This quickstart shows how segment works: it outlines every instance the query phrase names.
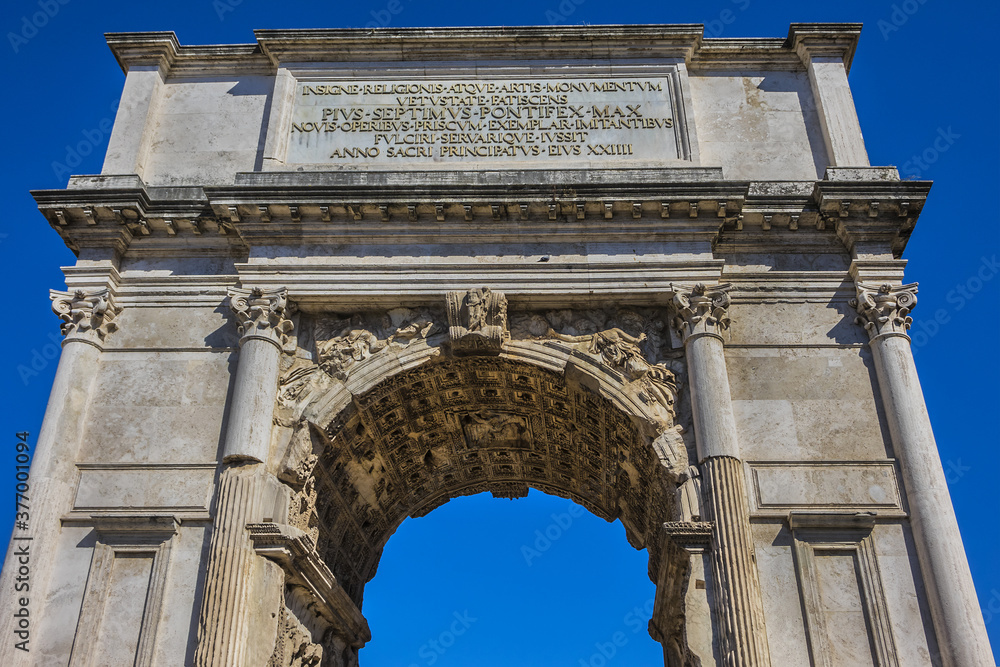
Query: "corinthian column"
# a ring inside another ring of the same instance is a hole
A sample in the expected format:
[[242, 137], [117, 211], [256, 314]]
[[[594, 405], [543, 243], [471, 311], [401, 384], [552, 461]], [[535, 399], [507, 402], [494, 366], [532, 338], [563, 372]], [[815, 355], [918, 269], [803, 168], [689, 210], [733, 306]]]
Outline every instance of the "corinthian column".
[[748, 501], [725, 360], [722, 331], [729, 327], [727, 285], [711, 286], [698, 285], [691, 289], [678, 289], [673, 300], [675, 314], [673, 325], [680, 335], [685, 346], [698, 458], [701, 465], [705, 496], [713, 526], [712, 561], [719, 617], [723, 625], [722, 642], [723, 663], [727, 666], [765, 666], [770, 665], [759, 582], [750, 527]]
[[[282, 340], [293, 326], [286, 318], [287, 290], [231, 289], [229, 293], [231, 307], [239, 322], [240, 352], [223, 449], [223, 470], [219, 480], [205, 588], [199, 625], [195, 664], [201, 667], [240, 667], [259, 663], [258, 640], [262, 641], [266, 650], [267, 639], [250, 633], [256, 627], [253, 612], [257, 609], [264, 564], [254, 553], [246, 524], [277, 520], [287, 503], [280, 486], [266, 470], [274, 406], [276, 398]], [[273, 649], [274, 636], [269, 641]]]
[[913, 359], [907, 332], [912, 320], [908, 315], [916, 304], [917, 284], [872, 286], [859, 281], [856, 285], [858, 298], [850, 303], [858, 312], [857, 322], [867, 328], [878, 381], [894, 451], [900, 463], [910, 510], [910, 521], [943, 664], [947, 667], [994, 666], [989, 642], [957, 522]]
[[0, 645], [0, 665], [33, 664], [41, 640], [38, 635], [39, 612], [58, 550], [61, 516], [72, 509], [78, 474], [75, 466], [80, 443], [85, 430], [85, 420], [91, 387], [97, 374], [99, 360], [105, 338], [118, 328], [114, 318], [119, 313], [109, 289], [95, 291], [77, 290], [73, 292], [51, 291], [52, 308], [62, 321], [61, 328], [65, 337], [49, 400], [35, 446], [29, 477], [27, 521], [14, 527], [0, 584], [9, 605], [14, 603], [15, 577], [18, 573], [17, 552], [30, 551], [31, 577], [29, 590], [20, 589], [29, 600], [29, 615], [31, 626], [29, 653], [15, 649], [15, 643], [25, 637], [17, 635], [13, 607], [2, 613], [2, 636], [6, 638]]

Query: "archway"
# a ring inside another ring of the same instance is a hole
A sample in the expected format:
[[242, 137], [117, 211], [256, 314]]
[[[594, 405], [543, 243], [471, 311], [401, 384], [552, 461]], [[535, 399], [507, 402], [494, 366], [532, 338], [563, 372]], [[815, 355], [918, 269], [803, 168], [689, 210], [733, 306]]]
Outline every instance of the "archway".
[[364, 613], [374, 638], [358, 653], [363, 667], [442, 667], [450, 664], [501, 667], [520, 664], [601, 667], [662, 664], [662, 647], [649, 636], [647, 625], [653, 611], [655, 587], [647, 577], [647, 553], [628, 545], [621, 522], [607, 523], [571, 501], [531, 490], [526, 498], [514, 500], [493, 499], [488, 492], [453, 499], [424, 517], [405, 520], [385, 546], [377, 575], [366, 585]]
[[550, 325], [557, 316], [525, 315], [511, 336], [504, 323], [500, 344], [457, 344], [454, 325], [446, 334], [420, 313], [401, 309], [385, 315], [354, 316], [333, 325], [319, 317], [296, 328], [313, 334], [299, 337], [298, 348], [312, 348], [284, 370], [276, 418], [284, 436], [279, 478], [294, 490], [288, 522], [311, 537], [319, 557], [357, 608], [362, 608], [365, 584], [375, 575], [385, 543], [406, 517], [420, 517], [453, 498], [487, 491], [499, 498], [523, 498], [530, 488], [572, 500], [606, 521], [622, 521], [629, 544], [649, 552], [649, 577], [658, 587], [657, 616], [650, 629], [663, 644], [667, 664], [688, 665], [684, 626], [683, 592], [687, 575], [688, 553], [667, 538], [662, 525], [691, 516], [681, 510], [678, 489], [687, 468], [686, 444], [673, 423], [676, 388], [674, 373], [661, 361], [668, 344], [660, 338], [643, 353], [639, 345], [662, 329], [662, 314], [620, 311], [596, 324], [580, 316], [557, 331]]

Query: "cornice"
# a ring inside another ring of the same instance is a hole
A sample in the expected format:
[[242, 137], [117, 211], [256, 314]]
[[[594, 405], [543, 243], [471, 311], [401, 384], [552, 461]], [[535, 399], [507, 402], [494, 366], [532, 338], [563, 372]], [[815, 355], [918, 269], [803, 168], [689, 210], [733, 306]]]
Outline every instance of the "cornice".
[[788, 38], [705, 38], [703, 24], [668, 25], [524, 26], [516, 27], [256, 30], [256, 44], [216, 45], [180, 45], [174, 32], [135, 32], [106, 34], [108, 44], [125, 73], [135, 66], [159, 67], [165, 76], [200, 76], [224, 73], [272, 73], [283, 65], [323, 62], [383, 62], [581, 60], [595, 61], [648, 59], [681, 61], [696, 69], [744, 68], [803, 69], [802, 53], [842, 56], [848, 69], [858, 41], [860, 24], [792, 24]]
[[765, 244], [769, 235], [796, 233], [802, 228], [835, 231], [848, 250], [858, 255], [900, 255], [924, 204], [931, 183], [912, 181], [743, 182], [722, 180], [716, 169], [652, 170], [558, 170], [527, 172], [279, 172], [238, 174], [236, 185], [175, 188], [148, 188], [135, 175], [73, 177], [69, 189], [32, 191], [43, 215], [71, 249], [110, 247], [121, 254], [132, 245], [132, 251], [191, 255], [242, 252], [256, 245], [359, 242], [472, 243], [502, 242], [513, 234], [523, 241], [621, 241], [624, 236], [653, 240], [716, 242], [724, 232], [726, 244]]
[[845, 68], [849, 73], [862, 28], [861, 23], [791, 23], [786, 45], [798, 55], [806, 63], [810, 57], [829, 57], [843, 60]]

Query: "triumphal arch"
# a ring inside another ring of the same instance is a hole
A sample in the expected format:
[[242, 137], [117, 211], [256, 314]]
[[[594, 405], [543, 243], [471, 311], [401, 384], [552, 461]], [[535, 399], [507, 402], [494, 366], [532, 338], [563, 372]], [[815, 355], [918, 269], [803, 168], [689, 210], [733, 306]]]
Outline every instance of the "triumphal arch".
[[[65, 189], [33, 192], [43, 217], [79, 257], [51, 298], [66, 339], [30, 475], [33, 502], [31, 527], [15, 530], [3, 575], [2, 665], [356, 666], [359, 648], [372, 639], [361, 604], [384, 547], [400, 523], [468, 493], [519, 499], [531, 488], [572, 499], [607, 521], [621, 521], [632, 546], [647, 551], [657, 594], [649, 627], [669, 666], [859, 665], [964, 667], [994, 664], [909, 347], [916, 284], [903, 284], [903, 251], [931, 187], [869, 162], [847, 79], [861, 27], [851, 24], [793, 24], [786, 38], [708, 39], [696, 25], [368, 30], [260, 30], [251, 45], [182, 46], [171, 33], [111, 34], [107, 41], [127, 76], [102, 174], [74, 176]], [[24, 545], [30, 545], [30, 591], [12, 594]]]

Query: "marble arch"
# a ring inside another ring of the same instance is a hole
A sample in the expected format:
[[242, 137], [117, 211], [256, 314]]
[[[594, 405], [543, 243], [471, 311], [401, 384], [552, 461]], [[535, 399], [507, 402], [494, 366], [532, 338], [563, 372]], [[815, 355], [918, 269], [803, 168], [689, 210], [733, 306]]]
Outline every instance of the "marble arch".
[[[31, 192], [45, 221], [79, 258], [50, 298], [66, 339], [30, 469], [31, 520], [15, 530], [0, 579], [0, 665], [138, 665], [345, 667], [371, 635], [359, 605], [385, 540], [399, 522], [457, 494], [481, 489], [516, 497], [531, 485], [575, 498], [600, 516], [622, 520], [632, 544], [649, 549], [657, 596], [649, 631], [665, 648], [665, 663], [750, 667], [777, 665], [990, 666], [994, 661], [907, 337], [918, 285], [904, 283], [904, 251], [932, 184], [900, 178], [896, 167], [871, 165], [848, 80], [860, 36], [858, 24], [794, 23], [785, 37], [713, 39], [699, 25], [257, 30], [252, 45], [183, 46], [172, 32], [110, 34], [107, 41], [126, 78], [102, 173], [72, 176], [66, 188]], [[29, 559], [32, 591], [22, 599], [14, 591]]]
[[[662, 525], [701, 514], [678, 489], [688, 478], [688, 452], [677, 417], [677, 376], [684, 366], [664, 333], [667, 308], [578, 312], [512, 311], [513, 338], [507, 327], [506, 300], [499, 294], [503, 312], [497, 344], [482, 347], [478, 332], [454, 334], [441, 311], [400, 309], [387, 313], [297, 315], [296, 355], [286, 355], [278, 391], [274, 455], [279, 478], [293, 491], [288, 525], [309, 536], [322, 560], [359, 609], [365, 583], [374, 576], [383, 547], [404, 518], [422, 516], [454, 497], [488, 491], [498, 498], [525, 497], [529, 487], [574, 500], [607, 521], [621, 520], [632, 547], [650, 551], [649, 577], [660, 587], [658, 613], [668, 664], [686, 665], [682, 592], [690, 572], [689, 554], [666, 540]], [[488, 289], [454, 295], [458, 302], [477, 292], [491, 294]]]

